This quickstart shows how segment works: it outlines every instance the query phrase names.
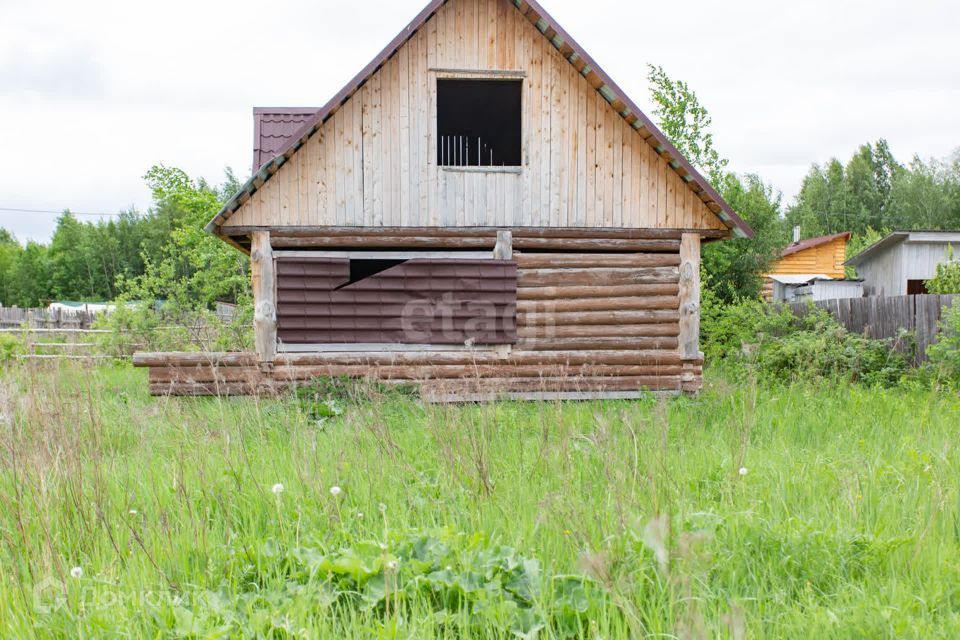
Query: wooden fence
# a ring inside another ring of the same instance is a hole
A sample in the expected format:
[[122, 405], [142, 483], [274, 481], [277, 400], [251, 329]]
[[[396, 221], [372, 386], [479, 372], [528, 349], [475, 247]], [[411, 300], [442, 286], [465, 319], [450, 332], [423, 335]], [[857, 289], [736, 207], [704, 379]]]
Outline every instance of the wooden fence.
[[34, 329], [90, 329], [98, 313], [79, 309], [75, 311], [71, 310], [42, 308], [32, 308], [0, 307], [0, 328], [11, 328], [26, 327]]
[[[898, 296], [824, 300], [813, 303], [818, 307], [825, 309], [849, 330], [873, 338], [896, 338], [903, 329], [916, 334], [917, 362], [926, 360], [926, 347], [935, 340], [939, 322], [945, 309], [956, 303], [960, 305], [960, 295], [908, 295]], [[810, 309], [807, 302], [789, 304], [792, 311], [800, 316]]]

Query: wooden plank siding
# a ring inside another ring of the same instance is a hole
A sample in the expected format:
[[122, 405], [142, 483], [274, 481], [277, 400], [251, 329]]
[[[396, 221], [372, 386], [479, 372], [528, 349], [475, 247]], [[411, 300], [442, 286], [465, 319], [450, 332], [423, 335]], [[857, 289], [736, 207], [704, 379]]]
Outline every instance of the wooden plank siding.
[[769, 275], [806, 274], [822, 274], [834, 278], [843, 278], [845, 273], [844, 265], [847, 239], [843, 237], [838, 237], [830, 242], [793, 253], [778, 260]]
[[[224, 223], [223, 232], [229, 236], [231, 227], [276, 226], [352, 226], [357, 227], [408, 226], [611, 227], [727, 230], [722, 223], [653, 149], [598, 93], [508, 0], [452, 0], [441, 7], [376, 73], [325, 122], [311, 140]], [[437, 167], [436, 78], [452, 71], [478, 78], [486, 71], [522, 72], [522, 166], [515, 172], [481, 172]]]

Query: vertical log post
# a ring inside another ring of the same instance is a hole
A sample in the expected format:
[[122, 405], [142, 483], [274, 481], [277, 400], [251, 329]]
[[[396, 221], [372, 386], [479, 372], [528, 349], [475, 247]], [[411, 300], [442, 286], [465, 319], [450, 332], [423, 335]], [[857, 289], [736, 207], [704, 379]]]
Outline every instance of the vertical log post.
[[[513, 260], [512, 237], [512, 231], [508, 230], [498, 230], [497, 233], [496, 243], [493, 252], [493, 258], [496, 260]], [[508, 344], [498, 346], [497, 350], [501, 359], [508, 359], [512, 350], [512, 346]], [[515, 323], [515, 305], [510, 313], [512, 319]]]
[[498, 230], [496, 242], [493, 252], [494, 259], [499, 260], [512, 260], [512, 232], [509, 230]]
[[277, 323], [275, 297], [275, 276], [273, 256], [269, 231], [254, 231], [251, 237], [251, 271], [254, 300], [254, 330], [255, 346], [259, 365], [262, 370], [268, 370], [272, 368], [275, 359], [277, 347]]
[[694, 393], [702, 388], [702, 354], [699, 348], [700, 318], [700, 238], [698, 233], [683, 233], [681, 239], [680, 249], [679, 310], [680, 314], [679, 325], [679, 350], [683, 365], [681, 377], [681, 387], [684, 392]]

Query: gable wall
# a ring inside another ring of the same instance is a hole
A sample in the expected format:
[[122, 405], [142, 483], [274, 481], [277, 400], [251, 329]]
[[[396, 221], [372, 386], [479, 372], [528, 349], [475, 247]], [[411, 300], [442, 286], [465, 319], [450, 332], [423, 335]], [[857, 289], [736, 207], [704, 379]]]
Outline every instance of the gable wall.
[[[725, 226], [646, 143], [508, 0], [451, 0], [438, 11], [295, 155], [223, 225], [226, 234], [231, 226], [502, 226], [676, 228], [725, 230]], [[523, 166], [520, 173], [467, 172], [436, 167], [436, 70], [523, 71]]]

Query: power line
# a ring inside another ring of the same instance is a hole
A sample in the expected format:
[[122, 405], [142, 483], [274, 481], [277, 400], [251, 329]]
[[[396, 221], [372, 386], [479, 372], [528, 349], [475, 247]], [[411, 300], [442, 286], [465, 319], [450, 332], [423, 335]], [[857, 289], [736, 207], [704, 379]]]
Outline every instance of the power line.
[[68, 210], [70, 214], [78, 216], [112, 216], [110, 217], [123, 215], [120, 213], [105, 213], [83, 212], [73, 211], [68, 209], [64, 210], [48, 210], [30, 209], [6, 207], [0, 207], [0, 212], [11, 213], [34, 213], [55, 214], [59, 215]]

